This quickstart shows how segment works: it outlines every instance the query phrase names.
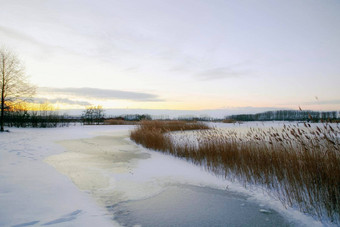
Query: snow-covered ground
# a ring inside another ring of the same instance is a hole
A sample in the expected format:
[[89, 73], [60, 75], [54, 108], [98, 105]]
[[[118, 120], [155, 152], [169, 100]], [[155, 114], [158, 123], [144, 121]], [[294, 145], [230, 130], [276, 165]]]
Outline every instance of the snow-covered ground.
[[[261, 204], [260, 214], [264, 210], [273, 209], [297, 225], [314, 226], [322, 226], [322, 224], [292, 208], [285, 209], [280, 202], [268, 196], [259, 189], [247, 189], [235, 182], [231, 182], [206, 172], [201, 168], [185, 161], [140, 147], [129, 140], [128, 135], [133, 126], [72, 126], [68, 128], [38, 129], [11, 129], [10, 133], [0, 133], [0, 226], [38, 226], [42, 225], [63, 226], [114, 226], [118, 225], [113, 216], [105, 207], [111, 207], [123, 201], [134, 201], [153, 197], [163, 192], [170, 186], [182, 184], [233, 191], [247, 195], [247, 200]], [[236, 127], [231, 124], [223, 124], [216, 127]]]
[[92, 137], [94, 132], [98, 131], [113, 130], [119, 130], [120, 128], [83, 127], [75, 126], [77, 127], [45, 129], [30, 129], [26, 128], [22, 129], [11, 128], [9, 133], [0, 133], [0, 226], [38, 226], [42, 225], [65, 226], [111, 226], [115, 224], [111, 219], [106, 210], [99, 207], [88, 194], [80, 192], [68, 177], [61, 174], [43, 160], [49, 156], [64, 152], [64, 148], [53, 142], [59, 140], [72, 139]]

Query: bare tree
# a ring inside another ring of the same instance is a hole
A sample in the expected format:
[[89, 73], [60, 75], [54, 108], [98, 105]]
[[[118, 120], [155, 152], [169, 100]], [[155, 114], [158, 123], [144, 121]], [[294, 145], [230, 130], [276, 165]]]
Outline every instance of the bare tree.
[[4, 117], [5, 111], [9, 106], [19, 102], [24, 101], [33, 96], [35, 92], [35, 87], [30, 84], [27, 77], [24, 72], [24, 68], [17, 56], [8, 50], [4, 48], [0, 48], [0, 81], [1, 103], [1, 110], [0, 127], [0, 131], [4, 131]]
[[86, 108], [83, 113], [82, 118], [84, 124], [97, 124], [97, 125], [103, 122], [104, 120], [105, 115], [102, 106], [98, 105], [99, 106], [90, 106], [86, 107]]

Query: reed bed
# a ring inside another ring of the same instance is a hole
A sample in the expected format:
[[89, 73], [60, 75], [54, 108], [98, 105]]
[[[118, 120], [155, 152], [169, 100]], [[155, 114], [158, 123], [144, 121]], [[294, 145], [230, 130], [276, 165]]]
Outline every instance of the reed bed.
[[[277, 198], [286, 206], [297, 207], [303, 212], [310, 214], [322, 221], [327, 220], [336, 224], [340, 224], [340, 129], [339, 125], [325, 123], [313, 126], [307, 123], [296, 125], [286, 125], [282, 128], [259, 129], [251, 128], [245, 133], [241, 134], [233, 130], [208, 129], [206, 125], [199, 123], [175, 122], [142, 122], [131, 134], [131, 140], [148, 148], [171, 154], [205, 167], [216, 174], [222, 175], [231, 180], [238, 180], [246, 186], [253, 185], [260, 185], [272, 195]], [[206, 129], [180, 135], [180, 141], [173, 139], [171, 131], [197, 130], [198, 129]]]
[[129, 121], [117, 119], [107, 119], [105, 120], [104, 120], [103, 124], [106, 125], [137, 125], [140, 123], [137, 121]]

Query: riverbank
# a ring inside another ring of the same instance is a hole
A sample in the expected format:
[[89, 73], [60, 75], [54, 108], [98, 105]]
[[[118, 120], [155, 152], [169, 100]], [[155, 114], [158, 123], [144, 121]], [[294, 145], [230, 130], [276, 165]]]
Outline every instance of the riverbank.
[[[248, 204], [253, 210], [246, 210], [243, 215], [249, 217], [253, 215], [254, 219], [248, 219], [249, 223], [255, 223], [259, 225], [264, 225], [263, 221], [280, 225], [303, 225], [307, 223], [321, 224], [293, 209], [286, 210], [279, 202], [257, 189], [248, 190], [243, 188], [240, 184], [217, 177], [194, 165], [173, 157], [148, 150], [137, 145], [128, 139], [129, 130], [106, 133], [96, 137], [83, 139], [58, 141], [68, 152], [47, 158], [46, 161], [62, 173], [70, 177], [79, 188], [86, 191], [94, 197], [98, 204], [112, 212], [112, 218], [122, 224], [130, 223], [131, 225], [140, 224], [157, 226], [157, 220], [164, 220], [164, 226], [171, 226], [171, 222], [167, 221], [168, 213], [178, 208], [166, 208], [164, 214], [158, 213], [160, 217], [155, 217], [154, 211], [150, 213], [155, 223], [144, 222], [151, 208], [145, 209], [145, 218], [137, 219], [133, 215], [138, 213], [133, 204], [138, 203], [150, 208], [150, 203], [161, 207], [169, 202], [161, 199], [162, 195], [171, 192], [173, 198], [180, 197], [187, 193], [184, 189], [189, 186], [212, 188], [228, 197], [231, 192], [236, 199], [243, 198], [242, 204]], [[207, 214], [212, 220], [222, 218], [227, 224], [230, 216], [222, 212], [215, 212]], [[203, 205], [206, 198], [210, 196], [216, 197], [217, 194], [199, 193], [197, 203]], [[179, 219], [179, 215], [190, 211], [190, 209], [185, 209], [171, 216], [175, 219]], [[239, 204], [228, 203], [226, 199], [225, 204], [235, 210], [239, 210]], [[222, 204], [216, 204], [216, 208], [225, 203], [220, 200]], [[136, 222], [127, 222], [126, 218], [133, 220]], [[201, 206], [202, 213], [207, 207]], [[193, 222], [188, 219], [183, 223]], [[123, 206], [125, 211], [120, 210]], [[266, 210], [271, 212], [260, 212]], [[193, 205], [192, 210], [197, 206]], [[177, 190], [172, 190], [174, 186]]]
[[[75, 127], [52, 129], [15, 129], [0, 139], [3, 148], [1, 152], [0, 182], [2, 186], [0, 200], [1, 207], [0, 212], [1, 226], [35, 226], [55, 224], [61, 226], [69, 225], [76, 226], [114, 226], [123, 224], [126, 220], [121, 217], [129, 211], [131, 224], [149, 225], [136, 217], [140, 216], [146, 218], [158, 207], [163, 207], [167, 213], [158, 212], [159, 216], [153, 220], [169, 220], [169, 214], [180, 207], [187, 206], [193, 209], [180, 209], [182, 216], [186, 211], [198, 214], [208, 208], [203, 206], [206, 198], [233, 198], [242, 202], [226, 205], [230, 207], [236, 206], [234, 210], [245, 209], [244, 213], [240, 214], [240, 218], [251, 216], [247, 209], [252, 208], [251, 214], [256, 216], [256, 219], [270, 223], [276, 220], [296, 226], [322, 226], [320, 222], [316, 221], [294, 209], [285, 209], [280, 202], [268, 196], [258, 189], [246, 189], [236, 182], [231, 182], [208, 173], [204, 169], [180, 159], [142, 148], [128, 139], [129, 132], [135, 126], [75, 126]], [[222, 204], [212, 203], [209, 210], [222, 210]], [[206, 212], [209, 217], [219, 218], [222, 213], [216, 212]], [[170, 194], [173, 199], [175, 207], [162, 198], [168, 198]], [[183, 199], [196, 197], [196, 203], [189, 201], [195, 201]], [[180, 219], [175, 212], [172, 220]], [[144, 204], [152, 208], [143, 210]], [[178, 207], [175, 201], [182, 204]], [[252, 218], [251, 223], [257, 221]], [[245, 208], [239, 206], [244, 204]]]

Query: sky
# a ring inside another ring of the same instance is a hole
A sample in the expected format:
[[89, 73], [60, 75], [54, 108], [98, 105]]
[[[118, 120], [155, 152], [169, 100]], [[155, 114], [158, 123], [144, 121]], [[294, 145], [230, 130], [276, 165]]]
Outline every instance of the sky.
[[30, 79], [38, 88], [35, 98], [36, 102], [50, 101], [60, 108], [78, 109], [88, 105], [101, 105], [105, 108], [135, 109], [204, 110], [243, 109], [295, 109], [328, 110], [340, 110], [340, 0], [286, 0], [282, 1], [246, 0], [161, 0], [96, 0], [0, 0], [0, 44], [14, 51], [25, 65], [25, 70]]

